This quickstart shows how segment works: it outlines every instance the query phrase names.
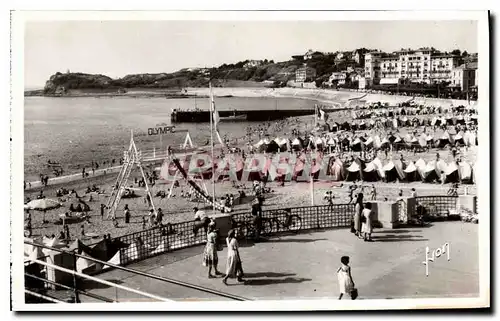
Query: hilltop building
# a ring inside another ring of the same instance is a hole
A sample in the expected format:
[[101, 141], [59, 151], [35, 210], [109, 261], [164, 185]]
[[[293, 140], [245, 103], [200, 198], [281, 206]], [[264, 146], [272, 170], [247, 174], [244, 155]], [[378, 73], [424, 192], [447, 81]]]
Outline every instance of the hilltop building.
[[305, 63], [304, 66], [300, 68], [297, 69], [295, 73], [295, 81], [299, 83], [301, 82], [305, 82], [311, 80], [316, 77], [316, 71], [314, 68], [308, 67]]

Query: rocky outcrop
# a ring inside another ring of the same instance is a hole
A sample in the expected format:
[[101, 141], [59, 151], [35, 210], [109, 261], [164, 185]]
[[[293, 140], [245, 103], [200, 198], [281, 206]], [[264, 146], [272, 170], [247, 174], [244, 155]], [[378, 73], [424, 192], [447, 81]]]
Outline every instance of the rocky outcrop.
[[77, 89], [106, 89], [113, 86], [113, 79], [107, 76], [98, 74], [72, 73], [64, 73], [57, 72], [56, 74], [52, 75], [46, 83], [44, 89], [44, 95], [64, 95], [68, 90]]

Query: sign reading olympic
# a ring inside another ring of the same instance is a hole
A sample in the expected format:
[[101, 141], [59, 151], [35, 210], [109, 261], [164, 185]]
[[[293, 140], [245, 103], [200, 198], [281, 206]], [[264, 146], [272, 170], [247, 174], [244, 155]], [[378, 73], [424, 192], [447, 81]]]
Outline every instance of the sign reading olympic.
[[157, 127], [149, 128], [148, 129], [148, 135], [162, 135], [172, 133], [186, 132], [188, 130], [182, 129], [176, 129], [175, 126], [171, 125], [161, 124], [159, 124], [155, 126]]

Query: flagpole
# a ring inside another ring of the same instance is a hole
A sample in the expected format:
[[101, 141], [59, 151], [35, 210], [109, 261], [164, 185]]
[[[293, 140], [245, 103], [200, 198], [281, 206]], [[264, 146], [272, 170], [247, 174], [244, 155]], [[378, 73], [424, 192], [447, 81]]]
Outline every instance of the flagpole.
[[314, 123], [314, 128], [318, 127], [317, 126], [318, 111], [317, 104], [315, 104], [315, 108]]
[[215, 167], [214, 160], [215, 162], [214, 155], [214, 145], [213, 128], [213, 124], [214, 120], [213, 119], [215, 110], [214, 105], [213, 94], [211, 84], [211, 82], [209, 82], [210, 98], [210, 128], [211, 144], [211, 148], [212, 170], [212, 187], [213, 205], [212, 203], [213, 215], [217, 214], [216, 213], [215, 198], [215, 170], [214, 172]]

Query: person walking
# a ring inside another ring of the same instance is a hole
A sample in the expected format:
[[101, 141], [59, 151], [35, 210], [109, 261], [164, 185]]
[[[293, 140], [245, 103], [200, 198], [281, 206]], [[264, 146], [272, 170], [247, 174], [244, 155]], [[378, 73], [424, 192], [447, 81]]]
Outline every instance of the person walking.
[[345, 294], [349, 294], [352, 300], [356, 299], [357, 295], [355, 289], [355, 285], [351, 273], [351, 269], [349, 265], [349, 256], [341, 256], [341, 266], [337, 269], [337, 274], [339, 285], [339, 290], [340, 294], [339, 299], [340, 301]]
[[372, 201], [376, 200], [377, 196], [377, 193], [376, 188], [374, 184], [372, 184], [371, 196], [371, 200], [374, 200]]
[[362, 238], [361, 231], [361, 218], [363, 206], [363, 194], [359, 193], [356, 198], [355, 210], [354, 219], [353, 217], [354, 222], [354, 226], [355, 234], [358, 238]]
[[[203, 266], [208, 267], [208, 278], [213, 278], [218, 275], [221, 275], [217, 268], [218, 264], [217, 245], [218, 237], [218, 233], [216, 232], [215, 225], [209, 225], [209, 230], [207, 234], [207, 242], [204, 250], [203, 257], [203, 263], [202, 261]], [[215, 276], [212, 275], [212, 267], [215, 272]]]
[[370, 203], [366, 203], [362, 212], [363, 221], [361, 230], [363, 234], [364, 240], [366, 242], [373, 242], [371, 235], [373, 231], [372, 220], [373, 220], [372, 216], [373, 212], [371, 210], [371, 205]]
[[125, 204], [124, 210], [125, 222], [126, 224], [130, 223], [130, 218], [131, 214], [129, 209], [128, 204]]
[[163, 218], [163, 213], [161, 208], [158, 208], [157, 213], [157, 222], [158, 224], [162, 224]]
[[228, 250], [227, 259], [226, 274], [222, 281], [227, 286], [227, 280], [230, 276], [232, 278], [237, 277], [238, 282], [243, 282], [242, 275], [242, 269], [241, 260], [239, 252], [239, 248], [237, 238], [237, 230], [232, 229], [229, 233], [228, 237], [226, 239]]

